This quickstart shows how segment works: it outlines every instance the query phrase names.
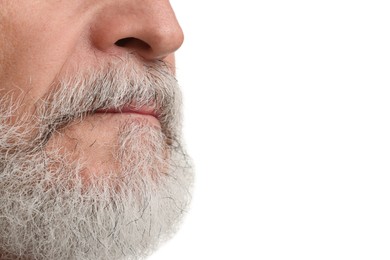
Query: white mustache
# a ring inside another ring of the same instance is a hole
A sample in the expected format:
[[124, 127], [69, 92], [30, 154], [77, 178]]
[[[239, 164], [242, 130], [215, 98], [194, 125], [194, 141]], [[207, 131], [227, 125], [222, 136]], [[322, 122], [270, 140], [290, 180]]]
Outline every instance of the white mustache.
[[45, 143], [50, 137], [52, 133], [64, 127], [72, 121], [82, 118], [99, 110], [120, 109], [130, 104], [137, 109], [145, 106], [152, 107], [162, 127], [162, 131], [166, 135], [168, 139], [177, 139], [176, 129], [181, 119], [180, 109], [181, 103], [181, 97], [179, 87], [177, 81], [166, 64], [163, 62], [156, 62], [140, 66], [133, 62], [121, 60], [102, 69], [95, 70], [91, 70], [87, 73], [61, 79], [54, 83], [51, 91], [38, 101], [36, 105], [37, 109], [35, 119], [41, 126], [42, 130], [38, 139]]

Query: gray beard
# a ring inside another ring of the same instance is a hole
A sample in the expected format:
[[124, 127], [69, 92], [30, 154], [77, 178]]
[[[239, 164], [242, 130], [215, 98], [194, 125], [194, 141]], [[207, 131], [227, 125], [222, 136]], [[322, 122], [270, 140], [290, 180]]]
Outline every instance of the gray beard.
[[[106, 68], [67, 78], [53, 85], [53, 91], [36, 103], [34, 115], [15, 117], [15, 112], [20, 111], [22, 99], [4, 96], [0, 107], [0, 259], [142, 259], [154, 251], [159, 244], [169, 238], [175, 231], [190, 202], [193, 174], [189, 159], [181, 144], [180, 125], [180, 93], [176, 82], [164, 64], [156, 63], [139, 66], [129, 66], [132, 62], [120, 61]], [[155, 103], [162, 129], [150, 126], [141, 120], [134, 120], [123, 125], [118, 134], [114, 158], [119, 167], [110, 169], [105, 172], [94, 171], [86, 183], [83, 177], [83, 161], [72, 159], [72, 153], [65, 154], [57, 149], [46, 149], [49, 141], [54, 134], [60, 133], [68, 124], [84, 118], [98, 109], [122, 106], [131, 103], [140, 106]]]

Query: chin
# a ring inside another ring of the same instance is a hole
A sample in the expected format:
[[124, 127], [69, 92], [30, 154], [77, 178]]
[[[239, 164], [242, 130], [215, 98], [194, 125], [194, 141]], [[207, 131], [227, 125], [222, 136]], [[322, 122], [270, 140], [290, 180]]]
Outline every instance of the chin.
[[[191, 198], [193, 175], [190, 161], [179, 142], [173, 144], [159, 128], [143, 120], [123, 121], [111, 136], [100, 139], [95, 136], [90, 140], [79, 140], [80, 134], [91, 122], [80, 122], [53, 135], [44, 150], [36, 149], [32, 151], [13, 155], [13, 159], [3, 163], [0, 182], [0, 214], [2, 218], [0, 225], [0, 252], [4, 252], [2, 259], [143, 259], [155, 251], [160, 245], [174, 234], [187, 211]], [[101, 130], [97, 122], [93, 129]]]

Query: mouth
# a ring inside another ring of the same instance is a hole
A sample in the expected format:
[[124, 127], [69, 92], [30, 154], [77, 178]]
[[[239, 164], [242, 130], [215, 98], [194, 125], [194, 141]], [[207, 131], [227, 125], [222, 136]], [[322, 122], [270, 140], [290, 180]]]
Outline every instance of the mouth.
[[155, 109], [153, 107], [149, 106], [144, 106], [138, 107], [131, 105], [127, 105], [119, 108], [113, 108], [99, 109], [95, 111], [95, 113], [102, 114], [135, 114], [152, 116], [157, 118], [157, 114]]
[[95, 114], [102, 115], [109, 115], [116, 116], [114, 115], [123, 116], [141, 117], [146, 118], [153, 121], [159, 125], [159, 118], [158, 114], [156, 110], [153, 106], [142, 106], [127, 105], [117, 108], [111, 108], [99, 109], [95, 111]]

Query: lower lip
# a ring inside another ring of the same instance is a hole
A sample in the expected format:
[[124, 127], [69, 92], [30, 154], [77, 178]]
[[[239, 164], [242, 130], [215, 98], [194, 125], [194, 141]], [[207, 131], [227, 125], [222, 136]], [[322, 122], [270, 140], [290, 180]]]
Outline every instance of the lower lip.
[[152, 114], [140, 111], [127, 110], [125, 111], [120, 111], [113, 109], [107, 109], [105, 110], [99, 110], [94, 113], [100, 115], [117, 116], [124, 117], [127, 119], [130, 117], [136, 119], [134, 118], [139, 118], [146, 119], [153, 125], [161, 127], [159, 120]]

